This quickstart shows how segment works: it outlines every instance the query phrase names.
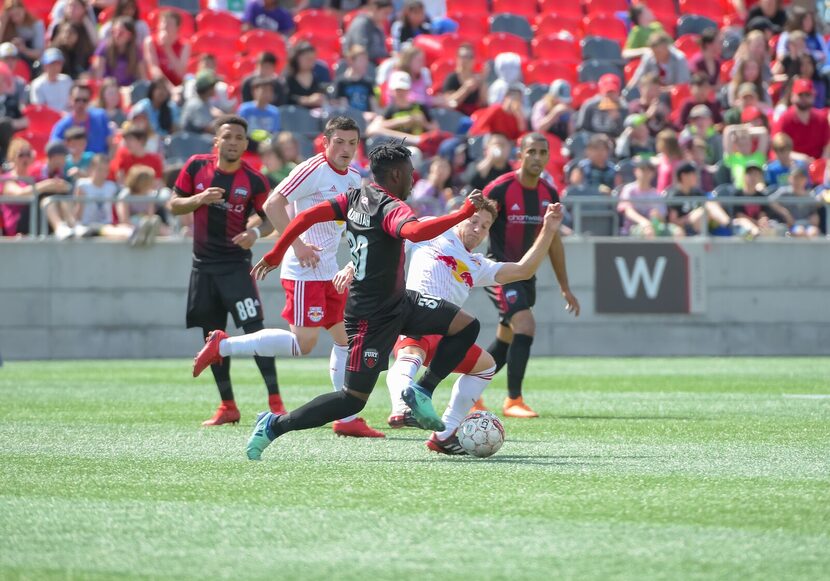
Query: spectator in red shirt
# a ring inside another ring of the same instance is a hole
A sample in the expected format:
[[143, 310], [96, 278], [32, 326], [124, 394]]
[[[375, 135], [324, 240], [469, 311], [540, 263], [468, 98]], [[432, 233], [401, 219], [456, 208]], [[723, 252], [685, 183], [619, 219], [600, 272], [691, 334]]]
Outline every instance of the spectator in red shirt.
[[509, 86], [501, 104], [496, 104], [477, 111], [472, 115], [473, 123], [469, 133], [473, 135], [482, 135], [490, 133], [499, 133], [506, 136], [510, 141], [514, 141], [527, 131], [527, 122], [524, 115], [523, 106], [524, 87], [520, 84], [514, 84]]
[[145, 129], [135, 127], [131, 127], [124, 132], [122, 146], [117, 149], [110, 166], [112, 179], [119, 183], [123, 183], [126, 175], [130, 168], [136, 165], [142, 165], [150, 167], [159, 181], [162, 177], [163, 163], [160, 155], [146, 151], [148, 135]]
[[794, 151], [808, 156], [813, 159], [830, 157], [830, 128], [826, 114], [813, 108], [815, 94], [812, 82], [808, 79], [796, 79], [792, 86], [793, 104], [781, 116], [778, 122], [778, 131], [785, 133], [792, 139]]
[[165, 11], [160, 16], [158, 22], [158, 29], [156, 33], [146, 38], [144, 42], [144, 60], [147, 64], [149, 71], [149, 76], [153, 79], [165, 77], [175, 86], [181, 86], [190, 56], [190, 45], [183, 43], [179, 37], [181, 22], [181, 17], [178, 13], [171, 11]]

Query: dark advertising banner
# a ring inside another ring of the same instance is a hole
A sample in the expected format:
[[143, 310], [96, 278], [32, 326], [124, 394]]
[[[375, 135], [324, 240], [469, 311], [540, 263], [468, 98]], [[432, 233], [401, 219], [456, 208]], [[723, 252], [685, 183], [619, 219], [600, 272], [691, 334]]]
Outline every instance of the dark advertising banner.
[[704, 307], [702, 256], [702, 246], [697, 244], [684, 246], [671, 242], [657, 242], [613, 243], [597, 242], [595, 246], [596, 313], [634, 314], [701, 313]]

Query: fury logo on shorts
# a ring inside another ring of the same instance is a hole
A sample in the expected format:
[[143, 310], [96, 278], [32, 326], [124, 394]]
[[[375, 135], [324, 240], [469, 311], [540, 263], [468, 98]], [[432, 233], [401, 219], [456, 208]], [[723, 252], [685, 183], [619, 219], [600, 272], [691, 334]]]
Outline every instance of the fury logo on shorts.
[[369, 348], [364, 350], [363, 355], [363, 359], [366, 366], [371, 369], [375, 367], [378, 362], [379, 357], [378, 350]]
[[516, 290], [508, 290], [505, 294], [506, 301], [511, 304], [513, 304], [516, 302], [518, 294]]
[[310, 306], [307, 315], [310, 321], [317, 323], [323, 319], [324, 315], [324, 311], [323, 307], [319, 306]]

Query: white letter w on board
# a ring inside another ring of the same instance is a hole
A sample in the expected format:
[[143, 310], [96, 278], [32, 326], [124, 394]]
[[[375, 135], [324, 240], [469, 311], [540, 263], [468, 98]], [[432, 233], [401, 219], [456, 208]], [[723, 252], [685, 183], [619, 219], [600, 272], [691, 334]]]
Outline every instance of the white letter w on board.
[[639, 256], [635, 259], [633, 268], [630, 273], [624, 257], [615, 257], [614, 261], [619, 274], [625, 296], [629, 299], [635, 299], [641, 283], [648, 299], [655, 299], [659, 291], [667, 260], [665, 256], [661, 256], [656, 259], [654, 272], [649, 272], [645, 257]]

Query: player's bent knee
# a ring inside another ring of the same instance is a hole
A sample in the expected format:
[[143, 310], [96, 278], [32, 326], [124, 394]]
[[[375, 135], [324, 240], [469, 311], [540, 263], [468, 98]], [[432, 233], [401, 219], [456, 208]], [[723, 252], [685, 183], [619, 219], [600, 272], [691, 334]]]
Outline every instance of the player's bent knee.
[[482, 350], [471, 372], [472, 373], [479, 373], [486, 370], [490, 369], [496, 365], [495, 361], [493, 357], [488, 351]]
[[513, 334], [534, 335], [535, 333], [535, 321], [532, 313], [529, 309], [515, 314], [511, 321], [511, 326]]
[[454, 335], [461, 331], [473, 323], [478, 323], [477, 319], [472, 315], [463, 310], [459, 310], [456, 314], [451, 323], [447, 333], [449, 335]]
[[406, 346], [399, 349], [397, 353], [397, 357], [403, 354], [416, 356], [423, 361], [426, 355], [426, 353], [421, 349], [417, 347], [413, 346]]
[[364, 393], [347, 387], [342, 390], [343, 395], [351, 399], [357, 399], [360, 403], [360, 407], [355, 411], [350, 413], [356, 413], [362, 410], [368, 400], [369, 393]]

